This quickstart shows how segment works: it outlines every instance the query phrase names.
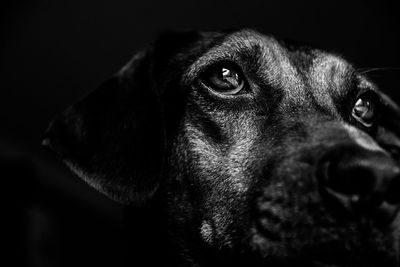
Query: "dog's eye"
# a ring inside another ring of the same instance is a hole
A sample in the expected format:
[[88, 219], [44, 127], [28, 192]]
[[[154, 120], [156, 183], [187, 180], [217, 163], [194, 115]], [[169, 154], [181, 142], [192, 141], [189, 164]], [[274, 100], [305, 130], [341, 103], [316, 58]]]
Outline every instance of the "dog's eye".
[[235, 67], [227, 65], [219, 65], [212, 68], [206, 72], [202, 79], [204, 84], [208, 87], [217, 92], [221, 94], [228, 95], [233, 95], [239, 93], [243, 88], [245, 83], [243, 78], [240, 72]]
[[352, 117], [362, 124], [367, 127], [369, 127], [373, 126], [375, 120], [376, 114], [376, 108], [375, 104], [373, 100], [367, 97], [361, 97], [356, 100], [352, 112]]

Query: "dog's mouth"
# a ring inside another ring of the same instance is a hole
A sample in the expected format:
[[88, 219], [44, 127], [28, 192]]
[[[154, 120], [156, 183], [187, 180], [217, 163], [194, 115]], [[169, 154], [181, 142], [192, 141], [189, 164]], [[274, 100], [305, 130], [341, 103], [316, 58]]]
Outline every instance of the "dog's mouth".
[[312, 251], [306, 251], [303, 255], [284, 258], [272, 258], [266, 259], [261, 263], [255, 266], [282, 267], [297, 266], [318, 267], [361, 267], [374, 266], [397, 267], [399, 266], [398, 255], [384, 252], [378, 252], [368, 249], [361, 249], [358, 251], [349, 251], [340, 244], [325, 244], [327, 245], [322, 245]]
[[356, 267], [377, 266], [396, 267], [400, 266], [398, 260], [399, 258], [398, 251], [390, 249], [386, 250], [382, 248], [363, 246], [356, 248], [352, 247], [352, 248], [347, 247], [344, 243], [339, 241], [316, 245], [302, 250], [300, 254], [294, 256], [277, 260], [275, 264], [264, 264], [264, 266], [298, 266], [321, 267]]
[[344, 245], [339, 242], [337, 243], [332, 243], [323, 245], [319, 245], [319, 248], [311, 252], [307, 253], [308, 260], [306, 259], [303, 261], [307, 264], [303, 264], [304, 266], [327, 267], [345, 267], [368, 266], [388, 266], [386, 267], [394, 266], [392, 267], [398, 266], [397, 261], [397, 255], [386, 251], [380, 251], [366, 247], [359, 248], [358, 250], [351, 250], [347, 249]]
[[399, 257], [400, 243], [400, 228], [393, 225], [399, 225], [400, 219], [398, 215], [396, 219], [393, 223], [391, 230], [384, 230], [374, 227], [370, 224], [365, 223], [364, 228], [360, 225], [354, 224], [337, 228], [325, 228], [317, 224], [310, 228], [309, 235], [298, 235], [294, 232], [277, 240], [273, 241], [266, 237], [260, 237], [260, 231], [258, 237], [266, 239], [258, 243], [257, 252], [262, 258], [261, 263], [254, 266], [299, 266], [322, 267], [349, 267], [372, 266], [379, 266], [396, 267], [400, 266]]
[[312, 267], [371, 267], [375, 266], [398, 267], [399, 265], [397, 258], [392, 255], [390, 256], [383, 254], [371, 253], [371, 251], [360, 251], [357, 253], [345, 251], [338, 248], [333, 248], [330, 244], [330, 249], [325, 251], [319, 250], [314, 251], [313, 253], [301, 256], [288, 257], [284, 258], [265, 258], [262, 260], [257, 260], [246, 258], [240, 260], [236, 260], [231, 266], [238, 266], [281, 267], [301, 267], [303, 266]]

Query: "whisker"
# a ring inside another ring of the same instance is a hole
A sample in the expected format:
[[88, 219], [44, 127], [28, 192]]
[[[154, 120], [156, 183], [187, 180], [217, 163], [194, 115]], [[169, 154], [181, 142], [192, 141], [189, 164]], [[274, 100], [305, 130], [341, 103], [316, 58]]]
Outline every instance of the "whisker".
[[375, 68], [360, 68], [356, 70], [361, 74], [366, 74], [371, 72], [382, 71], [388, 71], [392, 70], [399, 71], [400, 69], [400, 67], [379, 67]]

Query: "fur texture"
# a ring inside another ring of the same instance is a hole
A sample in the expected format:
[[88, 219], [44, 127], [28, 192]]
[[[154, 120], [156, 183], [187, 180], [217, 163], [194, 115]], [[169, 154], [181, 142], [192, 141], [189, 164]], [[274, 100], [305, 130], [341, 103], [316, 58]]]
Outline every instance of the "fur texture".
[[[117, 74], [98, 89], [57, 117], [47, 131], [44, 143], [56, 152], [78, 176], [116, 201], [157, 214], [156, 227], [167, 235], [159, 235], [169, 255], [163, 265], [179, 266], [397, 266], [399, 224], [397, 220], [398, 159], [400, 126], [399, 109], [395, 103], [349, 63], [339, 56], [306, 46], [277, 40], [251, 30], [230, 32], [165, 33], [149, 48], [139, 53]], [[203, 83], [210, 69], [224, 63], [237, 67], [245, 80], [243, 91], [234, 95], [222, 94]], [[372, 127], [367, 127], [352, 117], [352, 109], [358, 98], [365, 94], [374, 99], [377, 116]], [[356, 162], [348, 168], [357, 173], [348, 179], [338, 179], [347, 175], [347, 162]], [[368, 177], [385, 185], [378, 187], [365, 185]], [[163, 248], [155, 245], [152, 252], [157, 256]], [[324, 180], [327, 176], [335, 180], [333, 184]], [[325, 163], [335, 167], [325, 170]]]

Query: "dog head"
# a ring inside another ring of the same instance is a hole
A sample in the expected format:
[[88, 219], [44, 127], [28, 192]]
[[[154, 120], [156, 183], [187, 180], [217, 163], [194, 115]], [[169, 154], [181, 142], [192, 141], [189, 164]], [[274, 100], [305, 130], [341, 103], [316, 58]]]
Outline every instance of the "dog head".
[[163, 209], [167, 215], [165, 224], [181, 248], [182, 257], [195, 266], [218, 264], [276, 266], [348, 266], [396, 264], [400, 226], [397, 218], [400, 184], [399, 154], [400, 110], [396, 104], [350, 64], [340, 57], [314, 48], [282, 41], [248, 30], [233, 32], [163, 34], [153, 46], [136, 54], [120, 72], [82, 100], [69, 108], [51, 123], [44, 144], [56, 151], [71, 169], [92, 186], [117, 201], [130, 205], [141, 206], [156, 196], [161, 196]]

